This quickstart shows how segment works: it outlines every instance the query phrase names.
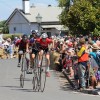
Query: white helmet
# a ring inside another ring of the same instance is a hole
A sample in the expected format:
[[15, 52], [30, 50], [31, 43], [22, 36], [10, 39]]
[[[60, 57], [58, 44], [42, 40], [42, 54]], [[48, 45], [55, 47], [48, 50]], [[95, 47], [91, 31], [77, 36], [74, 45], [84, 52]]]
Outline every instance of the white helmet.
[[43, 38], [47, 38], [49, 36], [45, 33], [44, 33], [40, 36]]

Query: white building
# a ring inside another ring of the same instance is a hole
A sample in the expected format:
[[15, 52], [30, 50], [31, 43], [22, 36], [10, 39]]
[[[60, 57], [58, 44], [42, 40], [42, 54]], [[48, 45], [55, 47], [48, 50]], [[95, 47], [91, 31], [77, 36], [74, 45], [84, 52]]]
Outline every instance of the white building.
[[31, 30], [38, 30], [39, 25], [36, 20], [36, 17], [39, 13], [42, 17], [41, 27], [43, 29], [40, 31], [45, 32], [47, 32], [49, 35], [58, 34], [63, 28], [62, 24], [61, 26], [59, 20], [59, 16], [61, 13], [62, 9], [59, 7], [55, 7], [48, 5], [50, 6], [44, 7], [39, 7], [31, 6], [30, 8], [30, 0], [22, 0], [23, 9], [22, 10], [17, 8], [14, 10], [7, 20], [6, 24], [8, 24], [9, 29], [9, 33], [14, 34], [18, 33], [29, 34], [31, 33]]

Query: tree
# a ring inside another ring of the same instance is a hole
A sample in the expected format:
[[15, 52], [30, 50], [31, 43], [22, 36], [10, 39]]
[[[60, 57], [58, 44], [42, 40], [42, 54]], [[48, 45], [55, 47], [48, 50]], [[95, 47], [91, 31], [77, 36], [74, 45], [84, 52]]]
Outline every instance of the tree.
[[[100, 28], [100, 6], [99, 8], [100, 3], [99, 0], [74, 0], [74, 4], [72, 7], [71, 5], [69, 9], [65, 9], [67, 8], [69, 8], [65, 6], [66, 3], [65, 2], [66, 0], [58, 0], [59, 2], [59, 7], [60, 5], [63, 9], [63, 10], [59, 18], [62, 24], [69, 27], [70, 30], [74, 33], [80, 33], [85, 34], [94, 32], [95, 30], [99, 30]], [[67, 1], [68, 4], [68, 0], [67, 0]], [[95, 2], [95, 6], [94, 4]]]
[[70, 6], [70, 0], [57, 0], [59, 3], [59, 7], [65, 7], [65, 8]]
[[3, 32], [5, 35], [5, 33], [9, 33], [8, 26], [5, 24], [6, 20], [2, 20], [4, 21], [0, 21], [0, 32]]
[[91, 5], [97, 9], [96, 20], [97, 18], [96, 22], [96, 26], [94, 30], [94, 32], [91, 32], [95, 35], [100, 36], [100, 0], [88, 0], [93, 4]]

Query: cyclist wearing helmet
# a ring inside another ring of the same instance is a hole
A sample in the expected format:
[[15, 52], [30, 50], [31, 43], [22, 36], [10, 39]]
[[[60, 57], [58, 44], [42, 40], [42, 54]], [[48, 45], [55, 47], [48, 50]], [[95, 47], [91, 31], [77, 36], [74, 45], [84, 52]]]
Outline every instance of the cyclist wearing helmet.
[[37, 42], [34, 41], [38, 38], [39, 38], [36, 31], [34, 30], [32, 30], [32, 33], [31, 38], [29, 42], [30, 46], [29, 49], [30, 47], [30, 56], [31, 60], [30, 58], [31, 67], [32, 67], [34, 58], [36, 57], [34, 56], [38, 53], [38, 49], [39, 45]]
[[22, 37], [22, 39], [18, 40], [15, 45], [18, 46], [19, 50], [18, 48], [19, 53], [18, 58], [18, 67], [20, 67], [21, 55], [24, 53], [29, 51], [28, 46], [29, 48], [28, 43], [29, 45], [28, 37], [25, 33]]
[[30, 38], [36, 38], [37, 32], [35, 30], [31, 30], [31, 34]]
[[50, 75], [49, 71], [50, 59], [49, 50], [48, 45], [52, 43], [53, 45], [52, 46], [54, 47], [54, 44], [52, 39], [49, 39], [46, 33], [43, 33], [40, 38], [36, 39], [36, 43], [37, 42], [40, 44], [39, 49], [39, 68], [41, 63], [43, 52], [43, 50], [46, 54], [46, 57], [48, 62], [47, 65], [47, 74], [46, 72], [48, 78]]

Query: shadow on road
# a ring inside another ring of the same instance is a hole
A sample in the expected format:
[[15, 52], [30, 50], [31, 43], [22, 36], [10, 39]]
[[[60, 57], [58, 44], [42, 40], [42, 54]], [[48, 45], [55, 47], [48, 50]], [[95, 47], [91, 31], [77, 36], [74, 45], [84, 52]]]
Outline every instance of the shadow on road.
[[37, 92], [32, 90], [34, 89], [25, 89], [19, 88], [21, 89], [10, 89], [13, 90], [24, 92]]
[[[24, 81], [32, 81], [32, 79], [27, 78], [26, 77]], [[14, 78], [15, 80], [20, 81], [20, 78]]]
[[12, 90], [25, 92], [37, 92], [39, 91], [35, 91], [32, 89], [26, 89], [22, 88], [19, 86], [0, 86], [1, 87], [6, 88], [10, 88]]
[[20, 88], [20, 86], [0, 86], [0, 87], [11, 88]]
[[66, 82], [67, 83], [63, 83], [65, 84], [60, 86], [61, 90], [66, 91], [73, 91], [73, 90], [70, 85]]

